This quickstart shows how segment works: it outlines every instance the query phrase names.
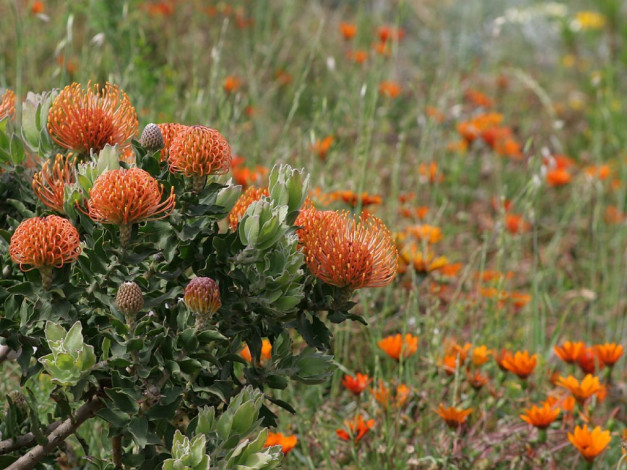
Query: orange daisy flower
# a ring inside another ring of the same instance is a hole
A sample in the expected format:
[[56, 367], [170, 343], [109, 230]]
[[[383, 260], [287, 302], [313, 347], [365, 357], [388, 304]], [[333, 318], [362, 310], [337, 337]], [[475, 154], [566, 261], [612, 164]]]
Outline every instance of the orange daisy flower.
[[164, 187], [146, 171], [138, 168], [107, 170], [97, 178], [89, 193], [91, 198], [87, 201], [89, 217], [93, 220], [105, 224], [111, 224], [120, 226], [122, 247], [126, 246], [130, 240], [132, 224], [166, 217], [173, 211], [175, 204], [174, 187], [170, 191], [170, 195], [162, 202]]
[[611, 435], [609, 430], [603, 431], [599, 426], [595, 427], [591, 433], [586, 424], [582, 427], [576, 426], [573, 433], [568, 433], [568, 438], [571, 443], [580, 453], [587, 462], [593, 462], [596, 457], [606, 448], [611, 440]]
[[398, 97], [401, 93], [401, 88], [399, 84], [395, 82], [391, 81], [384, 81], [379, 84], [379, 93], [383, 96], [389, 98], [394, 98]]
[[116, 85], [106, 83], [104, 88], [100, 88], [97, 84], [92, 86], [90, 81], [84, 91], [78, 82], [65, 87], [54, 100], [49, 110], [47, 127], [50, 135], [55, 142], [62, 147], [76, 152], [80, 154], [89, 154], [90, 150], [98, 152], [108, 145], [119, 145], [123, 153], [131, 148], [130, 139], [138, 134], [138, 120], [136, 112], [126, 94]]
[[207, 175], [220, 175], [228, 172], [231, 165], [231, 149], [225, 138], [216, 130], [204, 126], [196, 125], [189, 128], [175, 137], [169, 149], [169, 168], [171, 173], [183, 173], [185, 177], [194, 179], [194, 191], [200, 191], [204, 186]]
[[333, 136], [330, 135], [325, 137], [321, 140], [316, 140], [312, 147], [312, 149], [319, 159], [323, 161], [326, 160], [326, 157], [335, 139]]
[[404, 384], [398, 384], [393, 394], [391, 389], [380, 379], [377, 386], [375, 389], [371, 389], [371, 393], [373, 394], [376, 401], [383, 407], [387, 409], [391, 405], [396, 408], [401, 408], [407, 401], [410, 394], [410, 390], [408, 386]]
[[489, 360], [489, 356], [493, 354], [493, 351], [489, 349], [484, 345], [480, 345], [482, 346], [477, 346], [473, 349], [472, 354], [472, 360], [474, 367], [478, 367], [484, 364]]
[[64, 207], [64, 191], [65, 185], [73, 184], [76, 180], [76, 158], [71, 153], [66, 156], [59, 154], [55, 155], [54, 164], [49, 159], [42, 165], [42, 170], [33, 176], [32, 187], [35, 194], [46, 206], [61, 214], [65, 214]]
[[624, 349], [622, 345], [615, 343], [607, 343], [603, 344], [599, 344], [594, 346], [599, 362], [606, 366], [611, 367], [619, 360], [623, 353]]
[[258, 188], [250, 185], [240, 196], [236, 202], [228, 217], [230, 229], [235, 231], [249, 206], [254, 202], [260, 200], [263, 196], [268, 197], [269, 193], [267, 188]]
[[466, 421], [468, 416], [472, 413], [473, 409], [471, 408], [467, 409], [463, 409], [454, 407], [445, 408], [443, 404], [439, 404], [439, 407], [436, 413], [441, 416], [441, 417], [449, 427], [453, 429], [457, 429], [461, 427]]
[[361, 394], [368, 386], [372, 381], [373, 379], [366, 374], [356, 373], [355, 377], [348, 375], [344, 375], [342, 381], [342, 385], [347, 389], [357, 396]]
[[523, 219], [522, 215], [518, 214], [508, 213], [505, 216], [505, 224], [507, 231], [513, 234], [518, 234], [526, 232], [531, 229], [531, 224], [527, 221]]
[[398, 361], [400, 357], [407, 358], [416, 353], [418, 348], [418, 337], [412, 335], [408, 333], [404, 337], [400, 334], [392, 335], [382, 339], [377, 344], [389, 357]]
[[481, 372], [480, 370], [476, 370], [474, 373], [467, 370], [466, 373], [466, 377], [472, 388], [476, 390], [480, 390], [483, 386], [487, 384], [489, 380], [489, 377]]
[[296, 435], [286, 436], [281, 433], [274, 433], [269, 431], [265, 442], [264, 447], [281, 446], [281, 452], [286, 455], [295, 447], [298, 441]]
[[533, 371], [537, 363], [537, 354], [529, 355], [528, 351], [517, 351], [516, 353], [508, 355], [502, 361], [502, 366], [507, 370], [515, 374], [522, 379], [526, 379]]
[[14, 92], [10, 90], [6, 90], [3, 95], [0, 96], [0, 121], [1, 121], [8, 117], [12, 117], [15, 113], [15, 96]]
[[305, 256], [307, 266], [313, 275], [328, 284], [351, 290], [367, 287], [381, 287], [387, 285], [395, 278], [398, 267], [397, 251], [390, 232], [379, 218], [365, 213], [358, 219], [347, 212], [331, 212], [327, 211], [320, 214], [308, 230], [299, 232], [302, 250]]
[[374, 418], [364, 422], [362, 415], [360, 414], [353, 420], [347, 420], [344, 422], [345, 426], [348, 430], [342, 429], [337, 429], [336, 433], [340, 439], [347, 441], [353, 439], [355, 443], [356, 443], [364, 437], [374, 425]]
[[358, 64], [362, 64], [367, 60], [369, 55], [368, 51], [362, 50], [356, 50], [354, 51], [347, 51], [346, 55], [349, 60], [353, 61]]
[[581, 342], [575, 342], [567, 341], [560, 346], [554, 346], [554, 351], [557, 356], [562, 360], [567, 363], [572, 364], [576, 362], [578, 358], [586, 347], [585, 343]]
[[[272, 345], [268, 339], [263, 339], [262, 342], [261, 356], [260, 360], [267, 360], [271, 359]], [[240, 351], [240, 355], [248, 362], [252, 362], [252, 356], [249, 348], [246, 344], [243, 349]]]
[[580, 405], [583, 405], [589, 398], [598, 393], [601, 392], [604, 387], [599, 383], [599, 378], [588, 373], [581, 382], [571, 375], [566, 378], [560, 377], [558, 380], [557, 385], [568, 389], [573, 396]]
[[[596, 362], [595, 347], [585, 347], [577, 358], [577, 364], [584, 373], [589, 374], [594, 374], [596, 367]], [[600, 364], [601, 368], [604, 364]]]
[[224, 81], [223, 86], [224, 91], [229, 94], [230, 94], [236, 91], [240, 88], [241, 84], [241, 82], [239, 78], [235, 76], [227, 76]]
[[560, 407], [552, 407], [549, 403], [545, 402], [541, 408], [534, 405], [524, 411], [524, 413], [519, 416], [524, 421], [539, 429], [546, 429], [556, 419], [560, 412]]
[[456, 354], [448, 354], [444, 356], [442, 361], [442, 365], [447, 375], [454, 375], [458, 368], [461, 364], [460, 357]]
[[569, 183], [572, 179], [572, 175], [568, 170], [564, 169], [556, 168], [557, 169], [549, 170], [546, 174], [546, 180], [548, 185], [554, 187], [564, 186]]
[[12, 261], [20, 265], [21, 271], [28, 271], [34, 269], [39, 269], [42, 276], [42, 282], [45, 289], [50, 288], [52, 281], [52, 268], [60, 268], [65, 264], [75, 262], [81, 252], [79, 235], [77, 230], [68, 220], [55, 215], [44, 217], [36, 217], [25, 220], [17, 227], [10, 240], [9, 253]]

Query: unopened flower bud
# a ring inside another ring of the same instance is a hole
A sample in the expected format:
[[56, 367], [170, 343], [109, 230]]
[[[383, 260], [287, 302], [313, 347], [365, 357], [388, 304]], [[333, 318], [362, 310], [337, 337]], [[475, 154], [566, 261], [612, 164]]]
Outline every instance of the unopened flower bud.
[[206, 329], [209, 318], [221, 307], [220, 292], [219, 287], [215, 281], [208, 277], [198, 277], [191, 280], [185, 289], [184, 300], [186, 304], [194, 314], [196, 318], [196, 326], [199, 330]]
[[164, 146], [164, 142], [162, 134], [160, 128], [156, 124], [150, 123], [144, 129], [141, 135], [140, 140], [141, 145], [146, 149], [150, 151], [156, 151], [161, 150]]
[[116, 297], [116, 307], [124, 314], [128, 324], [132, 326], [136, 314], [144, 307], [144, 299], [140, 287], [134, 282], [124, 282], [119, 288]]

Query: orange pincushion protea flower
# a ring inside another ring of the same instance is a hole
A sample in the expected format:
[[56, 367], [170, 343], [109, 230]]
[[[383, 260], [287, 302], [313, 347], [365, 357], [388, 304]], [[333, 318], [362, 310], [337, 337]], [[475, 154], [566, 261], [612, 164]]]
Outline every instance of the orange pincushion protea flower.
[[50, 159], [44, 163], [42, 170], [34, 175], [32, 183], [32, 187], [35, 194], [46, 206], [57, 212], [64, 214], [64, 186], [76, 182], [76, 167], [75, 169], [76, 158], [71, 153], [66, 156], [60, 154], [56, 154], [53, 165]]
[[[79, 235], [75, 227], [66, 219], [55, 215], [44, 217], [36, 217], [25, 220], [17, 228], [11, 238], [9, 252], [12, 260], [20, 265], [20, 269], [27, 271], [35, 268], [46, 267], [60, 268], [65, 264], [74, 262], [81, 253]], [[31, 266], [25, 270], [25, 265]]]
[[454, 407], [445, 408], [443, 404], [439, 404], [439, 409], [435, 412], [442, 417], [442, 418], [449, 427], [453, 429], [457, 429], [461, 427], [466, 421], [467, 417], [472, 413], [473, 409], [471, 408], [467, 409], [463, 409]]
[[6, 90], [4, 94], [0, 98], [0, 121], [4, 120], [7, 117], [15, 115], [15, 96], [14, 92], [10, 90]]
[[611, 367], [619, 360], [623, 353], [624, 349], [622, 345], [615, 343], [607, 343], [594, 346], [597, 356], [601, 364], [606, 366]]
[[176, 135], [170, 147], [169, 154], [170, 172], [175, 173], [182, 173], [187, 177], [204, 177], [208, 175], [220, 175], [228, 172], [231, 164], [231, 150], [227, 141], [218, 131], [205, 126], [190, 126], [186, 131]]
[[352, 437], [355, 443], [362, 439], [374, 425], [374, 418], [364, 422], [362, 415], [360, 414], [353, 420], [346, 420], [344, 424], [349, 431], [348, 432], [344, 429], [337, 429], [336, 433], [340, 439], [348, 441]]
[[604, 388], [599, 382], [599, 378], [588, 373], [581, 382], [571, 375], [566, 378], [560, 377], [558, 380], [557, 385], [568, 389], [579, 404], [582, 405], [591, 397], [596, 394], [602, 393]]
[[164, 191], [163, 186], [146, 171], [138, 168], [110, 170], [100, 175], [96, 180], [90, 192], [90, 198], [88, 202], [88, 215], [92, 220], [105, 224], [112, 224], [120, 226], [122, 247], [126, 246], [130, 238], [130, 229], [132, 224], [166, 217], [173, 211], [175, 204], [174, 188], [172, 187], [169, 195], [163, 202], [161, 201]]
[[512, 372], [522, 379], [526, 379], [533, 371], [537, 363], [537, 354], [529, 355], [528, 351], [517, 351], [517, 353], [506, 355], [501, 362], [502, 367], [511, 372]]
[[267, 188], [259, 188], [252, 186], [248, 187], [244, 193], [240, 195], [233, 208], [229, 214], [228, 219], [231, 230], [235, 231], [249, 206], [254, 202], [260, 200], [263, 196], [268, 197], [269, 193]]
[[572, 433], [568, 433], [568, 439], [578, 450], [587, 462], [593, 462], [596, 457], [605, 449], [611, 440], [611, 435], [609, 430], [602, 431], [599, 426], [595, 427], [591, 433], [586, 424], [582, 428], [577, 425]]
[[408, 333], [404, 337], [400, 334], [392, 335], [380, 340], [377, 344], [391, 359], [399, 360], [401, 356], [405, 358], [409, 357], [416, 353], [418, 348], [418, 337], [412, 335]]
[[567, 341], [560, 346], [554, 346], [554, 352], [559, 358], [565, 362], [570, 364], [575, 363], [585, 348], [586, 348], [585, 343], [581, 342], [575, 342]]
[[264, 447], [281, 446], [281, 452], [286, 455], [295, 447], [298, 441], [297, 437], [294, 435], [290, 436], [286, 436], [281, 433], [268, 432], [268, 433]]
[[368, 386], [372, 381], [373, 379], [366, 374], [356, 373], [354, 377], [349, 375], [344, 375], [342, 381], [342, 385], [356, 396], [361, 394]]
[[314, 275], [325, 283], [350, 290], [368, 287], [381, 287], [390, 283], [394, 278], [398, 269], [397, 251], [391, 234], [381, 220], [369, 214], [364, 214], [358, 219], [346, 212], [323, 212], [308, 230], [302, 231], [299, 235], [308, 268]]
[[524, 414], [520, 414], [520, 418], [524, 421], [539, 429], [545, 429], [556, 419], [560, 412], [560, 408], [551, 406], [548, 402], [544, 402], [542, 407], [540, 407], [533, 405], [529, 408], [525, 410]]
[[118, 86], [107, 83], [104, 88], [100, 88], [98, 84], [92, 86], [90, 82], [84, 91], [78, 82], [65, 87], [55, 99], [49, 111], [47, 128], [52, 139], [62, 147], [83, 154], [88, 154], [92, 148], [96, 153], [104, 148], [106, 144], [113, 145], [118, 144], [123, 152], [130, 149], [130, 139], [138, 133], [138, 121], [136, 112], [127, 96]]
[[173, 142], [178, 135], [186, 131], [189, 127], [185, 125], [177, 123], [162, 123], [157, 125], [161, 132], [163, 140], [164, 146], [161, 152], [161, 161], [168, 159], [169, 155], [170, 148]]
[[9, 252], [12, 260], [20, 265], [20, 269], [27, 271], [38, 268], [41, 272], [43, 288], [47, 289], [52, 285], [52, 267], [59, 268], [66, 264], [74, 262], [81, 253], [79, 234], [75, 227], [66, 219], [55, 215], [44, 217], [36, 217], [25, 220], [16, 229], [10, 240]]

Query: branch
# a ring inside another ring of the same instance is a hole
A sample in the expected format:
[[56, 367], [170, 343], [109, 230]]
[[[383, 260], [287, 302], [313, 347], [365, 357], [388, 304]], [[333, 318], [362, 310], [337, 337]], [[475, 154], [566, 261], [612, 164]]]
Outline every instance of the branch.
[[5, 469], [6, 470], [32, 470], [37, 464], [42, 459], [62, 443], [68, 437], [75, 432], [82, 423], [88, 419], [92, 418], [96, 412], [105, 406], [103, 402], [98, 398], [94, 397], [79, 408], [75, 415], [67, 419], [53, 431], [49, 435], [44, 445], [38, 445]]
[[[0, 441], [0, 455], [8, 454], [23, 447], [29, 447], [36, 444], [37, 440], [36, 436], [31, 432], [27, 433], [14, 439], [9, 439]], [[58, 421], [49, 425], [46, 429], [45, 434], [47, 435], [49, 434], [62, 424], [62, 421]]]

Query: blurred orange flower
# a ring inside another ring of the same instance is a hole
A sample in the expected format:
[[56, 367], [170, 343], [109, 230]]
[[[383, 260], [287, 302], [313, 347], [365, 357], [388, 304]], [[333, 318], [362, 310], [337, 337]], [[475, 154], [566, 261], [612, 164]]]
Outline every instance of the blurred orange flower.
[[286, 455], [295, 447], [298, 441], [296, 435], [286, 436], [281, 433], [275, 433], [269, 431], [265, 442], [264, 447], [281, 446], [281, 452]]
[[406, 228], [407, 233], [413, 236], [419, 240], [424, 240], [432, 244], [436, 243], [442, 240], [443, 236], [440, 228], [435, 226], [423, 224], [424, 225], [416, 225], [410, 226]]
[[568, 389], [579, 404], [582, 405], [591, 397], [601, 391], [603, 387], [600, 383], [598, 377], [588, 374], [587, 374], [581, 382], [580, 382], [570, 374], [567, 378], [559, 377], [557, 385]]
[[522, 420], [540, 429], [545, 429], [556, 419], [560, 412], [560, 408], [551, 406], [546, 402], [540, 407], [533, 405], [524, 411], [524, 413], [519, 416]]
[[347, 441], [352, 439], [357, 442], [363, 438], [369, 431], [374, 425], [374, 418], [364, 422], [362, 415], [358, 414], [355, 419], [351, 420], [347, 420], [344, 422], [345, 426], [348, 431], [344, 429], [337, 429], [336, 433], [340, 439]]
[[533, 371], [537, 363], [537, 354], [530, 355], [528, 351], [518, 351], [505, 357], [502, 361], [502, 367], [511, 372], [512, 372], [522, 379], [526, 379]]
[[379, 84], [379, 93], [383, 96], [389, 98], [394, 98], [398, 97], [401, 93], [401, 88], [399, 84], [393, 81], [384, 81]]
[[467, 417], [472, 413], [473, 409], [471, 408], [467, 409], [463, 409], [454, 407], [445, 408], [443, 404], [439, 404], [439, 407], [436, 413], [441, 416], [441, 417], [449, 427], [453, 429], [457, 429], [461, 427], [466, 421]]
[[312, 147], [312, 149], [319, 159], [323, 161], [326, 160], [326, 157], [335, 139], [330, 135], [325, 137], [321, 140], [316, 140]]
[[568, 439], [577, 449], [587, 462], [593, 462], [596, 457], [606, 448], [611, 440], [611, 435], [609, 430], [602, 431], [599, 426], [595, 427], [591, 433], [586, 424], [582, 427], [576, 426], [573, 433], [568, 433]]
[[507, 231], [513, 234], [518, 234], [526, 232], [531, 229], [531, 224], [527, 221], [523, 219], [522, 215], [518, 214], [511, 213], [507, 213], [505, 216], [505, 224]]
[[557, 356], [562, 360], [567, 363], [572, 364], [576, 362], [579, 357], [586, 347], [585, 343], [581, 342], [575, 342], [567, 341], [560, 346], [554, 346], [554, 351]]
[[485, 374], [481, 373], [481, 371], [477, 370], [473, 372], [466, 370], [466, 377], [472, 388], [476, 390], [480, 390], [483, 386], [487, 384], [490, 378]]
[[[596, 369], [596, 356], [594, 347], [585, 347], [581, 352], [577, 358], [577, 364], [584, 373], [589, 374], [593, 374]], [[602, 368], [604, 364], [600, 363], [600, 368]]]
[[358, 64], [363, 64], [368, 58], [368, 51], [362, 50], [358, 50], [352, 51], [348, 50], [346, 54], [348, 59], [353, 61]]
[[444, 175], [438, 170], [438, 166], [436, 162], [432, 162], [428, 164], [424, 163], [420, 163], [418, 167], [418, 174], [419, 172], [421, 182], [438, 183], [444, 181]]
[[397, 408], [401, 408], [407, 401], [410, 394], [410, 390], [408, 386], [404, 384], [399, 384], [395, 389], [394, 393], [392, 395], [392, 390], [380, 379], [377, 386], [375, 389], [371, 389], [371, 393], [373, 394], [376, 401], [383, 407], [387, 409], [391, 406]]
[[547, 171], [546, 176], [546, 180], [548, 185], [554, 187], [558, 187], [563, 186], [569, 183], [572, 179], [572, 175], [568, 170], [562, 169], [557, 168], [552, 170]]
[[357, 32], [357, 27], [354, 23], [341, 22], [339, 26], [340, 31], [342, 35], [345, 40], [351, 40], [356, 36]]
[[378, 28], [377, 33], [380, 41], [383, 43], [389, 41], [399, 41], [404, 38], [405, 32], [402, 28], [398, 28], [387, 25], [383, 25]]
[[34, 2], [33, 3], [31, 7], [31, 13], [34, 15], [44, 13], [45, 9], [44, 2], [39, 0], [38, 0]]
[[[261, 355], [260, 360], [267, 360], [271, 359], [272, 353], [272, 345], [268, 339], [263, 339], [262, 342]], [[247, 361], [252, 363], [252, 356], [248, 345], [245, 345], [243, 349], [240, 352], [241, 357]]]
[[382, 349], [389, 357], [398, 361], [400, 357], [407, 358], [416, 353], [418, 348], [418, 337], [412, 335], [408, 333], [403, 336], [401, 334], [391, 335], [384, 338], [377, 343], [380, 349]]
[[489, 360], [489, 356], [493, 354], [492, 350], [488, 349], [486, 345], [477, 346], [473, 348], [472, 355], [472, 360], [474, 367], [478, 367], [484, 364]]
[[223, 88], [226, 93], [230, 94], [237, 91], [240, 87], [241, 85], [241, 81], [238, 77], [234, 76], [227, 76], [224, 81], [223, 84]]
[[619, 360], [623, 353], [624, 349], [622, 345], [615, 343], [607, 343], [603, 344], [599, 344], [594, 346], [597, 356], [601, 364], [606, 366], [611, 367]]
[[344, 375], [342, 381], [342, 385], [351, 392], [355, 395], [359, 395], [366, 389], [373, 379], [366, 374], [356, 373], [354, 377], [349, 375]]

